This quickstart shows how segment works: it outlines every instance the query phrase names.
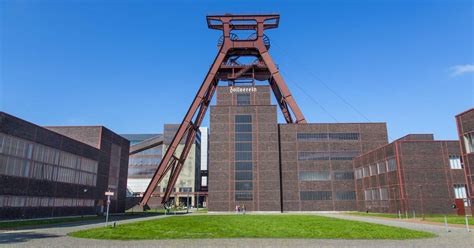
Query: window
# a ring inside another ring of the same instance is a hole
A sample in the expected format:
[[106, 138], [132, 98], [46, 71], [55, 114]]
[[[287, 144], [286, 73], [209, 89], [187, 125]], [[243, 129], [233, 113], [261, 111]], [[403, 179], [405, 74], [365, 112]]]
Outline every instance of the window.
[[386, 172], [386, 163], [384, 162], [379, 162], [377, 163], [378, 173], [381, 174]]
[[458, 199], [465, 199], [467, 198], [466, 189], [465, 185], [463, 184], [455, 184], [454, 187], [455, 198]]
[[297, 133], [297, 140], [300, 141], [304, 142], [321, 141], [327, 141], [331, 140], [335, 141], [340, 140], [359, 140], [359, 133]]
[[388, 189], [386, 188], [380, 188], [380, 200], [387, 200], [389, 199], [388, 194]]
[[253, 199], [253, 193], [251, 192], [235, 192], [235, 200], [238, 201], [252, 201]]
[[369, 166], [370, 173], [370, 177], [371, 176], [379, 174], [377, 172], [377, 168], [376, 164], [373, 164]]
[[235, 123], [251, 123], [252, 121], [252, 116], [250, 115], [235, 115]]
[[353, 180], [354, 178], [354, 173], [351, 171], [340, 171], [338, 172], [334, 172], [334, 180]]
[[453, 169], [462, 169], [461, 158], [460, 156], [454, 155], [450, 155], [449, 158], [450, 168]]
[[298, 160], [303, 161], [329, 160], [330, 159], [330, 155], [329, 152], [298, 152]]
[[251, 182], [244, 182], [236, 181], [235, 184], [235, 189], [238, 190], [252, 190], [253, 188], [253, 183]]
[[337, 191], [336, 194], [336, 200], [355, 200], [356, 198], [355, 191]]
[[252, 162], [235, 162], [235, 170], [251, 170], [253, 169], [253, 165]]
[[366, 166], [364, 167], [363, 168], [363, 177], [368, 177], [369, 175], [369, 168], [370, 167]]
[[467, 153], [473, 153], [474, 151], [474, 133], [471, 133], [464, 135], [464, 140], [465, 148]]
[[252, 133], [235, 133], [235, 141], [238, 142], [251, 142], [252, 140]]
[[300, 195], [301, 200], [332, 200], [332, 192], [330, 191], [302, 191], [301, 190]]
[[252, 171], [238, 171], [240, 172], [235, 172], [235, 180], [250, 180], [254, 179], [252, 177]]
[[302, 181], [329, 181], [330, 179], [330, 173], [327, 171], [319, 171], [317, 172], [300, 172], [299, 175], [299, 180]]
[[235, 160], [238, 161], [252, 160], [252, 152], [235, 152]]
[[368, 201], [372, 200], [372, 191], [368, 189], [367, 188], [364, 192], [364, 196], [366, 201]]
[[192, 187], [180, 187], [179, 190], [179, 192], [192, 192]]
[[394, 171], [398, 168], [396, 168], [396, 163], [395, 158], [391, 158], [387, 160], [387, 171], [389, 172]]
[[201, 186], [205, 187], [209, 186], [207, 184], [207, 176], [202, 176], [201, 181]]
[[355, 172], [355, 175], [356, 179], [361, 179], [363, 176], [363, 168], [357, 168]]
[[244, 94], [240, 93], [242, 94], [238, 94], [236, 95], [237, 101], [237, 105], [250, 105], [250, 97], [251, 97], [249, 93], [242, 93]]
[[252, 151], [252, 143], [235, 143], [235, 151]]
[[[252, 154], [252, 115], [235, 115], [235, 168], [234, 172], [235, 178], [235, 200], [248, 201], [254, 200], [252, 192], [236, 192], [239, 191], [251, 191], [253, 188], [253, 175], [252, 171], [253, 167], [252, 160], [253, 159]], [[242, 94], [242, 99], [238, 100], [238, 101], [242, 100], [239, 105], [246, 105], [250, 104], [250, 94]], [[247, 100], [244, 95], [249, 95]]]
[[335, 152], [320, 152], [304, 151], [302, 152], [298, 152], [298, 160], [303, 161], [333, 160], [335, 161], [340, 160], [351, 160], [360, 153], [357, 151]]
[[252, 124], [244, 124], [236, 123], [235, 126], [235, 132], [252, 132]]

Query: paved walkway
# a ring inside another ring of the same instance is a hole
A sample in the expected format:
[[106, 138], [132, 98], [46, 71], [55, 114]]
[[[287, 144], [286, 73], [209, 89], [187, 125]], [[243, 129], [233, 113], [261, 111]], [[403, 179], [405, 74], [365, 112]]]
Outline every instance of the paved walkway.
[[[133, 241], [118, 241], [96, 240], [73, 238], [66, 236], [69, 232], [90, 228], [102, 226], [103, 223], [97, 224], [73, 223], [35, 229], [11, 231], [0, 233], [0, 247], [7, 247], [120, 247], [221, 247], [335, 247], [441, 247], [474, 247], [474, 231], [468, 234], [467, 229], [451, 227], [449, 233], [446, 232], [443, 226], [417, 223], [404, 222], [392, 220], [364, 217], [333, 213], [320, 213], [319, 215], [338, 218], [362, 221], [414, 229], [436, 233], [439, 237], [427, 239], [403, 240], [343, 240], [299, 239], [202, 239], [180, 240], [155, 240]], [[119, 224], [130, 222], [160, 218], [164, 218], [167, 216], [154, 216], [128, 220], [116, 221]]]

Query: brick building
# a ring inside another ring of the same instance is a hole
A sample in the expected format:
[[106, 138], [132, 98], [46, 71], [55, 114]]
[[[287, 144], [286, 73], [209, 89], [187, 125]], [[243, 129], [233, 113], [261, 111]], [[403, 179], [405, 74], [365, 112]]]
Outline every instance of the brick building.
[[102, 210], [106, 200], [104, 193], [109, 189], [115, 192], [110, 209], [112, 213], [125, 212], [125, 203], [129, 142], [106, 128], [101, 126], [85, 127], [41, 127], [0, 111], [0, 219], [13, 218], [53, 217], [58, 216], [94, 214]]
[[384, 212], [395, 213], [399, 211], [404, 214], [421, 213], [454, 213], [458, 210], [451, 208], [458, 198], [458, 207], [463, 208], [464, 203], [462, 199], [466, 197], [464, 173], [460, 158], [459, 145], [457, 141], [435, 141], [432, 134], [413, 134], [401, 138], [389, 144], [371, 151], [354, 159], [354, 165], [356, 181], [357, 207], [358, 211]]
[[471, 109], [457, 115], [456, 117], [459, 137], [461, 146], [460, 147], [466, 177], [466, 181], [468, 192], [470, 198], [471, 214], [474, 215], [474, 108]]
[[356, 210], [352, 158], [379, 146], [387, 144], [386, 123], [305, 124], [277, 124], [277, 107], [271, 103], [271, 95], [269, 86], [217, 87], [216, 105], [211, 106], [210, 128], [209, 177], [208, 181], [209, 199], [208, 207], [210, 211], [233, 211], [237, 205], [245, 205], [246, 210], [255, 211], [306, 211], [329, 210]]

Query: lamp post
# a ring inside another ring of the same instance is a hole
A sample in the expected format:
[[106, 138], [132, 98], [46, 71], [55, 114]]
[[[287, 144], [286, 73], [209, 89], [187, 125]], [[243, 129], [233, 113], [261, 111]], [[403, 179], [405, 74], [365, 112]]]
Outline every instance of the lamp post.
[[419, 185], [420, 195], [421, 203], [422, 219], [423, 220], [425, 220], [424, 210], [423, 197], [423, 190], [422, 185]]

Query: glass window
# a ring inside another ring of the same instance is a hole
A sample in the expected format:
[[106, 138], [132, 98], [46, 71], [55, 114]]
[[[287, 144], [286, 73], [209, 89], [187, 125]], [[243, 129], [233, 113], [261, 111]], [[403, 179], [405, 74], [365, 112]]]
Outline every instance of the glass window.
[[456, 155], [450, 155], [449, 158], [450, 168], [453, 169], [462, 169], [461, 157]]
[[235, 115], [235, 123], [252, 123], [252, 116], [250, 115]]
[[395, 171], [397, 169], [396, 162], [395, 158], [391, 158], [387, 160], [387, 170], [388, 172]]
[[301, 200], [332, 200], [332, 192], [330, 191], [302, 191], [301, 190], [300, 195]]
[[237, 171], [239, 172], [235, 172], [235, 180], [253, 180], [252, 171]]
[[252, 143], [235, 143], [235, 151], [252, 151]]
[[252, 133], [235, 133], [235, 141], [240, 142], [247, 142], [247, 141], [251, 142], [252, 140]]
[[330, 173], [327, 171], [313, 171], [311, 172], [300, 172], [299, 175], [299, 180], [302, 181], [329, 181], [330, 179]]
[[236, 95], [237, 101], [237, 105], [250, 105], [250, 97], [251, 97], [249, 93], [241, 93]]
[[356, 198], [356, 196], [355, 191], [337, 191], [336, 194], [336, 200], [355, 200]]
[[235, 200], [238, 201], [252, 201], [253, 199], [253, 193], [251, 192], [235, 192]]
[[253, 169], [253, 165], [252, 162], [235, 162], [235, 170], [251, 170]]
[[454, 187], [455, 198], [458, 199], [463, 199], [467, 198], [466, 188], [464, 184], [455, 184]]
[[465, 147], [467, 153], [471, 153], [474, 152], [474, 133], [471, 133], [464, 135], [464, 139]]
[[389, 199], [388, 190], [387, 188], [380, 188], [380, 200], [387, 200]]
[[235, 184], [235, 189], [238, 190], [252, 190], [253, 188], [253, 183], [251, 182], [244, 182], [236, 181]]
[[297, 133], [297, 140], [300, 141], [304, 142], [319, 141], [326, 141], [331, 140], [335, 141], [340, 140], [359, 140], [359, 133]]
[[339, 172], [334, 172], [334, 180], [353, 180], [354, 178], [354, 173], [351, 171], [341, 171]]
[[242, 124], [238, 123], [240, 124], [235, 124], [235, 132], [252, 132], [252, 124]]
[[237, 161], [241, 161], [252, 160], [252, 152], [235, 152], [235, 160]]

